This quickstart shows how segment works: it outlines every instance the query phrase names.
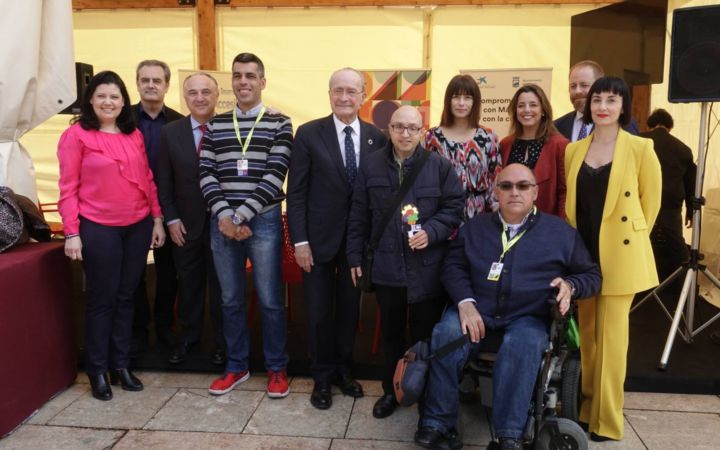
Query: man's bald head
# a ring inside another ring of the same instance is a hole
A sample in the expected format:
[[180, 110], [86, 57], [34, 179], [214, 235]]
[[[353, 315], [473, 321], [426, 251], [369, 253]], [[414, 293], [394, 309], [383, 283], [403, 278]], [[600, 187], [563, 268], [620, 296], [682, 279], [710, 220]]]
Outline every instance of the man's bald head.
[[496, 178], [495, 195], [500, 205], [500, 211], [504, 220], [509, 223], [513, 224], [520, 223], [525, 216], [532, 210], [534, 203], [537, 198], [537, 188], [535, 176], [532, 171], [526, 165], [515, 163], [505, 167]]
[[390, 137], [393, 145], [396, 151], [403, 155], [410, 156], [420, 141], [423, 121], [422, 116], [416, 108], [408, 105], [404, 105], [397, 109], [392, 115], [389, 124]]

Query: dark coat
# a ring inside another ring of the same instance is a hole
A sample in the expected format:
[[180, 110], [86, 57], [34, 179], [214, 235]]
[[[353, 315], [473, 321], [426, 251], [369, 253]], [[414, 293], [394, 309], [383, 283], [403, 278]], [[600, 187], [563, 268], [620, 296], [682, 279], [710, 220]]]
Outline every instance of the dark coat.
[[[373, 283], [398, 287], [407, 287], [407, 298], [410, 303], [436, 298], [441, 295], [442, 289], [439, 278], [440, 269], [449, 238], [461, 223], [464, 205], [464, 192], [450, 161], [433, 152], [428, 155], [427, 161], [382, 234], [375, 253], [372, 277]], [[400, 171], [394, 157], [392, 144], [388, 143], [384, 149], [370, 155], [361, 163], [354, 190], [352, 207], [348, 224], [347, 255], [350, 267], [361, 266], [363, 247], [379, 224], [388, 203], [400, 187]], [[425, 249], [413, 251], [408, 247], [408, 236], [409, 226], [403, 222], [400, 211], [407, 204], [415, 205], [419, 211], [419, 222], [428, 235], [429, 245]], [[419, 160], [420, 152], [427, 151], [418, 145], [414, 154], [402, 163], [403, 178], [407, 176]]]
[[158, 189], [158, 195], [165, 221], [169, 222], [176, 219], [181, 219], [186, 229], [188, 239], [196, 239], [200, 237], [207, 220], [207, 205], [201, 192], [199, 180], [199, 161], [193, 135], [191, 122], [189, 116], [170, 123], [162, 127], [158, 160], [158, 172], [156, 176], [156, 182]]
[[[347, 180], [342, 155], [344, 149], [340, 148], [332, 115], [306, 123], [298, 128], [293, 145], [288, 177], [287, 198], [287, 208], [289, 231], [293, 243], [309, 242], [314, 260], [325, 263], [334, 257], [344, 244], [346, 228], [352, 197], [352, 187]], [[388, 139], [378, 128], [360, 120], [360, 163], [370, 154], [386, 145]]]
[[547, 318], [549, 309], [546, 302], [554, 293], [549, 284], [555, 277], [562, 277], [576, 288], [575, 298], [585, 298], [595, 295], [601, 288], [601, 276], [599, 268], [592, 260], [578, 232], [558, 217], [539, 212], [529, 217], [518, 232], [527, 231], [506, 254], [503, 260], [503, 269], [499, 281], [487, 280], [492, 263], [498, 262], [502, 251], [501, 235], [504, 229], [498, 213], [488, 213], [477, 216], [463, 226], [448, 250], [442, 274], [442, 281], [452, 301], [456, 303], [468, 298], [474, 299], [485, 324], [492, 329], [502, 327], [522, 316], [531, 315]]

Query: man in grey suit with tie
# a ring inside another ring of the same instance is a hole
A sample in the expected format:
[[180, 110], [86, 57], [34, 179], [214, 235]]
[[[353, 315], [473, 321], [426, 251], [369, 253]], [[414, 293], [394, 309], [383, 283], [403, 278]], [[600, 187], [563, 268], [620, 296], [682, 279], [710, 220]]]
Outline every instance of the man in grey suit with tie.
[[290, 235], [295, 247], [295, 259], [303, 271], [303, 282], [309, 326], [308, 338], [312, 363], [311, 369], [315, 383], [310, 404], [319, 409], [328, 409], [332, 404], [330, 384], [336, 384], [344, 394], [357, 398], [363, 396], [362, 388], [349, 373], [359, 312], [360, 291], [353, 286], [345, 251], [346, 226], [351, 202], [354, 179], [360, 162], [368, 153], [384, 147], [387, 139], [380, 130], [358, 119], [358, 111], [365, 97], [363, 75], [354, 69], [344, 68], [333, 73], [329, 82], [329, 98], [332, 112], [330, 116], [314, 120], [298, 128], [291, 158], [288, 182], [287, 205]]
[[217, 81], [208, 73], [198, 72], [187, 77], [183, 84], [183, 93], [190, 115], [163, 127], [161, 133], [157, 177], [158, 194], [172, 244], [172, 251], [178, 275], [178, 294], [177, 315], [182, 329], [180, 339], [168, 359], [170, 364], [180, 364], [186, 360], [190, 347], [200, 342], [206, 291], [208, 286], [216, 349], [211, 359], [214, 364], [221, 365], [225, 363], [224, 342], [222, 327], [222, 314], [220, 306], [220, 290], [210, 249], [208, 209], [200, 188], [198, 150], [201, 144], [207, 122], [214, 116], [219, 94]]

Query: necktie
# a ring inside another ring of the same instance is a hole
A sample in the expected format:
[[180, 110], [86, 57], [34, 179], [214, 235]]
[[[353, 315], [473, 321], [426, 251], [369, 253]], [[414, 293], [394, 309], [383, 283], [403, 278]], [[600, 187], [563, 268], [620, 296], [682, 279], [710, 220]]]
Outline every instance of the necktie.
[[584, 123], [581, 126], [577, 139], [578, 141], [583, 139], [588, 136], [588, 129], [589, 125]]
[[201, 136], [198, 142], [197, 153], [199, 157], [200, 153], [203, 141], [206, 131], [207, 127], [206, 124], [201, 124], [200, 123], [199, 128], [201, 132]]
[[357, 168], [354, 145], [351, 135], [352, 131], [353, 130], [351, 126], [347, 126], [344, 128], [345, 136], [345, 170], [348, 181], [351, 184], [353, 184], [357, 173]]

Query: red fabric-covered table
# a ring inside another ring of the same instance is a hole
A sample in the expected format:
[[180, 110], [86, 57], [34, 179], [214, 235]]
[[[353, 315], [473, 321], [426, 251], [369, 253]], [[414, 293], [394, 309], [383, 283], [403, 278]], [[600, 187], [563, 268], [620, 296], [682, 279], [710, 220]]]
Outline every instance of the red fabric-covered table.
[[55, 394], [72, 383], [76, 376], [76, 354], [72, 316], [71, 274], [69, 261], [64, 255], [62, 242], [25, 244], [0, 254], [0, 436], [8, 433]]

